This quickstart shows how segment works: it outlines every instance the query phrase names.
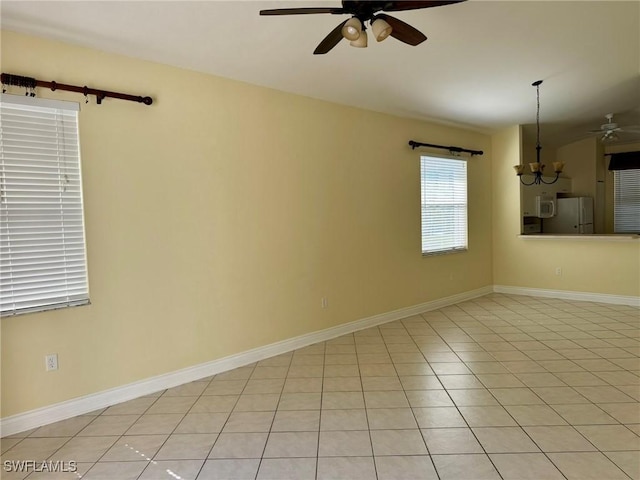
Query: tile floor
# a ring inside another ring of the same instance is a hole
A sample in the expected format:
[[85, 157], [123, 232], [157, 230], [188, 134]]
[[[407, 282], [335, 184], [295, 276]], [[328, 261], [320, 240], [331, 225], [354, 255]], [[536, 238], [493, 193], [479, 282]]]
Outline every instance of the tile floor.
[[336, 338], [209, 378], [2, 439], [2, 461], [23, 460], [77, 461], [78, 473], [52, 474], [41, 472], [21, 473], [3, 471], [2, 479], [172, 480], [255, 479], [368, 479], [470, 479], [640, 479], [640, 309], [630, 307], [494, 294]]

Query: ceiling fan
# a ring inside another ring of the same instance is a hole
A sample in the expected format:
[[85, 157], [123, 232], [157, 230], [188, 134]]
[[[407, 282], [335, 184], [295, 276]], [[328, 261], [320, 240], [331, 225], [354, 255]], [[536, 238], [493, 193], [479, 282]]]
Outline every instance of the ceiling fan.
[[601, 140], [605, 141], [618, 140], [618, 133], [627, 133], [640, 134], [640, 126], [638, 125], [622, 127], [617, 123], [613, 121], [614, 113], [605, 115], [607, 122], [601, 125], [600, 129], [590, 130], [589, 133], [596, 134], [602, 134]]
[[320, 7], [290, 8], [261, 10], [259, 14], [268, 16], [279, 15], [319, 14], [331, 14], [338, 15], [347, 14], [352, 16], [341, 23], [329, 33], [315, 49], [314, 54], [325, 54], [333, 48], [344, 38], [349, 39], [352, 46], [362, 48], [367, 46], [366, 22], [369, 22], [375, 38], [379, 42], [390, 36], [407, 44], [415, 46], [425, 41], [428, 37], [410, 25], [381, 11], [389, 12], [422, 9], [458, 3], [466, 0], [430, 1], [411, 0], [407, 1], [365, 1], [343, 0], [342, 7]]

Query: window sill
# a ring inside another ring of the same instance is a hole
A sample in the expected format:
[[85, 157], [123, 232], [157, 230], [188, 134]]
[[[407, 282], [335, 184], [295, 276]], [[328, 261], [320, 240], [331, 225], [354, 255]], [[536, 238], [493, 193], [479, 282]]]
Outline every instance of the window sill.
[[640, 235], [636, 234], [529, 234], [525, 235], [521, 234], [517, 238], [530, 239], [544, 239], [548, 240], [551, 239], [588, 241], [621, 242], [637, 241], [640, 240]]
[[422, 257], [424, 258], [443, 255], [462, 253], [468, 252], [468, 248], [457, 248], [459, 249], [455, 249], [447, 250], [443, 251], [422, 253]]

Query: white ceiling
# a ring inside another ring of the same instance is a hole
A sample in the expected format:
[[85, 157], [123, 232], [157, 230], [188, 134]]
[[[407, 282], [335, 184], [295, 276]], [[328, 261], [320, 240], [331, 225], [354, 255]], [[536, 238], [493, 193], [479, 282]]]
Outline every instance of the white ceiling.
[[[267, 17], [258, 15], [259, 9], [307, 6], [340, 6], [340, 0], [290, 1], [20, 1], [3, 0], [0, 5], [2, 28], [27, 33], [230, 78], [334, 102], [488, 132], [513, 124], [535, 123], [535, 90], [530, 83], [541, 78], [541, 115], [543, 143], [559, 144], [585, 137], [585, 131], [599, 126], [607, 113], [614, 112], [619, 124], [640, 124], [640, 1], [495, 1], [473, 0], [459, 4], [391, 14], [421, 30], [430, 39], [415, 48], [391, 38], [377, 44], [370, 36], [368, 49], [351, 48], [345, 39], [326, 55], [311, 54], [327, 33], [348, 17], [328, 14]], [[640, 139], [623, 134], [623, 141]]]

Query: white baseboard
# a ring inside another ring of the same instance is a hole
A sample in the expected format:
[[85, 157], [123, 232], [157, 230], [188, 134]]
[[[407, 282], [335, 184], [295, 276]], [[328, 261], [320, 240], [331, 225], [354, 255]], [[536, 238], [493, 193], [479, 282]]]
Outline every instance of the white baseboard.
[[495, 292], [492, 286], [482, 288], [373, 316], [293, 338], [176, 371], [152, 377], [125, 385], [0, 419], [0, 436], [7, 436], [76, 416], [92, 412], [112, 405], [217, 374], [306, 346], [360, 330], [451, 305]]
[[640, 297], [584, 292], [556, 290], [498, 285], [494, 285], [493, 290], [496, 293], [542, 297], [593, 302], [600, 303], [624, 305], [640, 307]]

